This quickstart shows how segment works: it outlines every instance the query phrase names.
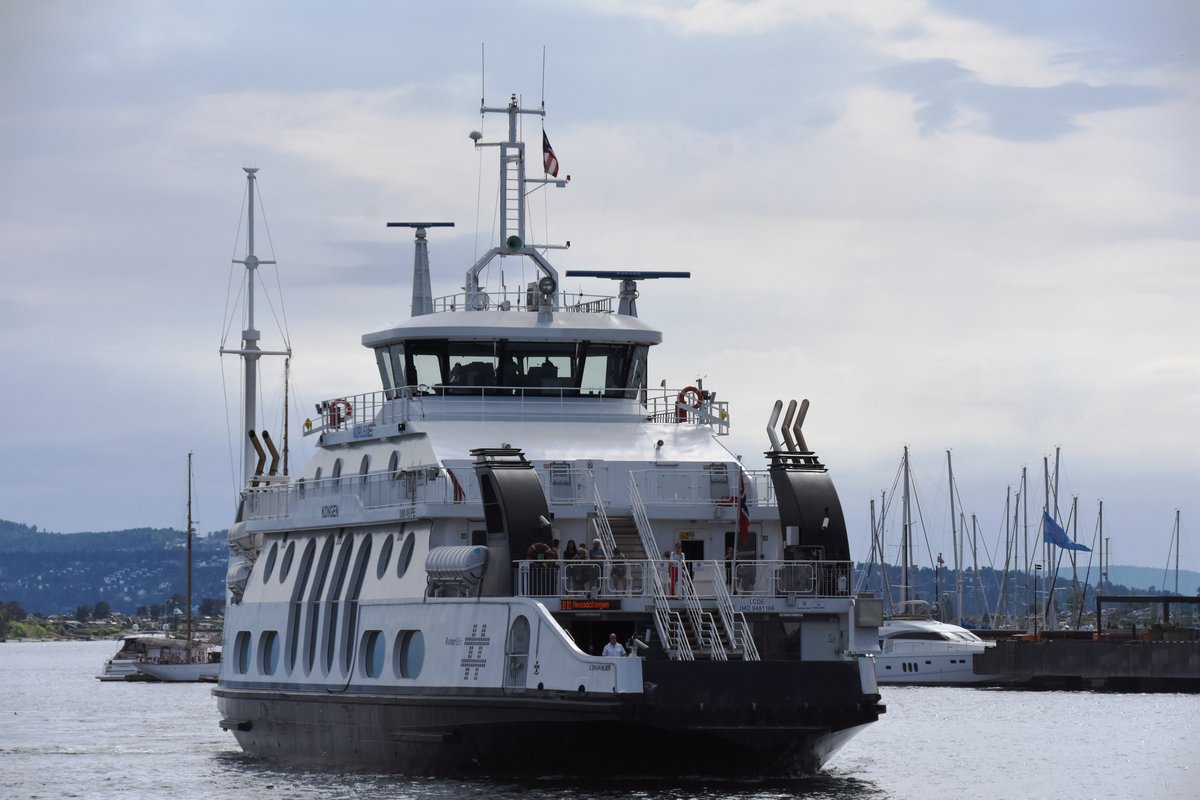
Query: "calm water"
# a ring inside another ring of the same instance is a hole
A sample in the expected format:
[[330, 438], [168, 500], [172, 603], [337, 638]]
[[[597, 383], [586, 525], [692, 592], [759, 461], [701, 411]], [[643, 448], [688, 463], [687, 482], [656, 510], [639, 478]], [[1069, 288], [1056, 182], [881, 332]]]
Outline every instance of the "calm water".
[[621, 782], [603, 785], [550, 781], [528, 783], [416, 780], [369, 774], [343, 775], [276, 768], [242, 757], [231, 735], [221, 731], [210, 685], [100, 683], [93, 678], [117, 643], [0, 643], [0, 796], [8, 798], [103, 798], [239, 800], [263, 797], [310, 798], [362, 798], [528, 800], [551, 798], [741, 799], [818, 798], [858, 799], [1005, 798], [1071, 800], [1078, 798], [1199, 798], [1200, 790], [1200, 695], [1123, 695], [896, 687], [885, 692], [890, 713], [843, 749], [821, 777], [784, 783], [709, 784], [683, 781]]

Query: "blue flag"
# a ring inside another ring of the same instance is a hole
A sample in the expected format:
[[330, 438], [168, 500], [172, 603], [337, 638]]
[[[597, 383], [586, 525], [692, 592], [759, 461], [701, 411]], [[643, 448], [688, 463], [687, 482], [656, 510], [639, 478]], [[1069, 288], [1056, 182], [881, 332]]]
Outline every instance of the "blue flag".
[[1071, 541], [1061, 526], [1054, 521], [1047, 512], [1043, 514], [1043, 542], [1054, 544], [1063, 549], [1090, 552], [1090, 548], [1082, 544]]

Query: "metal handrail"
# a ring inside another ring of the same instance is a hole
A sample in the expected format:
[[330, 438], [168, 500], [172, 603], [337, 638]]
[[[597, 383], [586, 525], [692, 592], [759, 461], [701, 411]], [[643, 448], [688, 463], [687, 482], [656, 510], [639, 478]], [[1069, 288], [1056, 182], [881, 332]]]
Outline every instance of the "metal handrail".
[[[658, 634], [675, 660], [694, 660], [694, 654], [679, 614], [671, 609], [656, 564], [650, 571], [652, 580], [654, 617]], [[635, 476], [630, 473], [630, 501], [636, 527], [642, 540], [643, 547], [647, 554], [654, 553], [656, 548], [651, 525], [638, 491]]]
[[593, 524], [604, 549], [606, 558], [611, 559], [616, 548], [616, 544], [604, 505], [604, 500], [595, 481], [594, 473], [588, 469], [588, 474], [592, 482], [596, 514]]
[[[735, 610], [724, 580], [711, 581], [719, 615], [729, 638], [731, 647], [736, 651], [741, 652], [744, 660], [759, 661], [760, 657], [747, 620], [742, 612]], [[723, 571], [718, 562], [714, 561], [703, 562], [719, 574]]]
[[699, 644], [706, 649], [714, 660], [728, 660], [727, 651], [722, 642], [719, 631], [711, 613], [702, 608], [692, 582], [691, 576], [684, 563], [678, 562], [677, 567], [679, 585], [682, 590], [683, 600]]

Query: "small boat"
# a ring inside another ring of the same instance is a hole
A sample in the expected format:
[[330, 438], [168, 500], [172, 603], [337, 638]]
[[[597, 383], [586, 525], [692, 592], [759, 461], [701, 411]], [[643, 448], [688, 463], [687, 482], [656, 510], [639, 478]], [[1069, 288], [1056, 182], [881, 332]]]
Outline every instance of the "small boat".
[[192, 642], [190, 649], [187, 640], [171, 636], [161, 632], [138, 632], [124, 636], [118, 651], [106, 661], [98, 679], [102, 681], [216, 681], [220, 668], [220, 646], [204, 642]]

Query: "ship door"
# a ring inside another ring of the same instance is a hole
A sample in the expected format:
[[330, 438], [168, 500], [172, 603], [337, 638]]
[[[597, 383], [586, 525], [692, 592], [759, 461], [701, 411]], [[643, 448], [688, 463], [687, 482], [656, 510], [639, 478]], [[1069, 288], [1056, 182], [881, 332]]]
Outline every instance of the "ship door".
[[506, 693], [520, 693], [525, 691], [527, 679], [528, 659], [530, 640], [530, 625], [527, 617], [519, 614], [511, 624], [506, 643], [506, 665], [504, 686]]

